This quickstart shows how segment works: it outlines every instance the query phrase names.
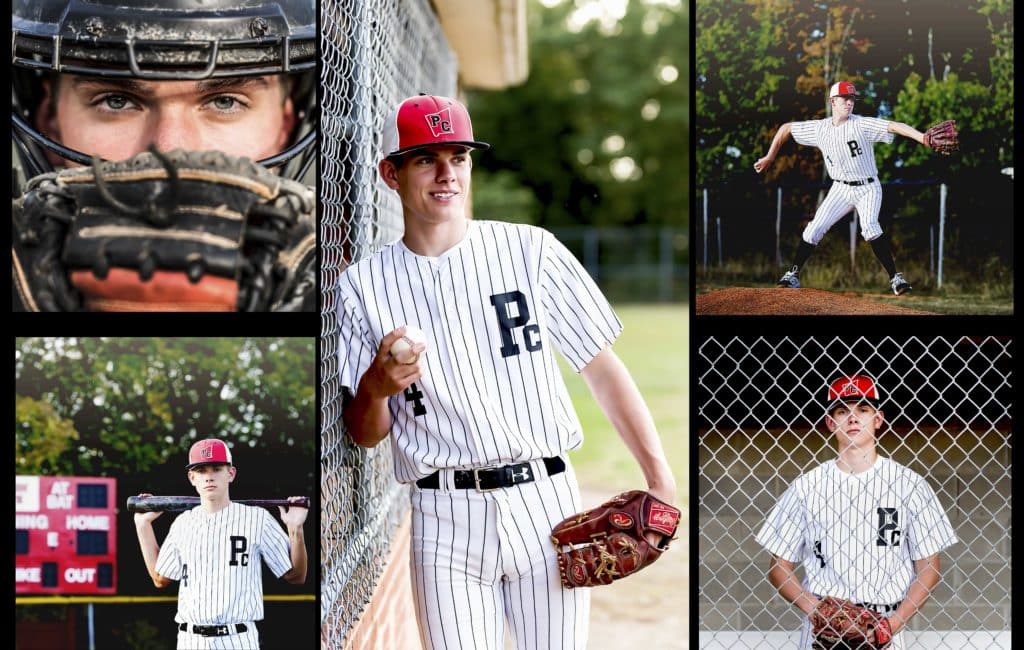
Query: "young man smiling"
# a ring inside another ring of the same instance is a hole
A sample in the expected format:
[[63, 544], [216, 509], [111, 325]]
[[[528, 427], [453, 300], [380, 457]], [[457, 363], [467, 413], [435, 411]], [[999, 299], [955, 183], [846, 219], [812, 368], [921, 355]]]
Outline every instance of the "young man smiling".
[[[403, 100], [385, 122], [380, 177], [401, 198], [405, 229], [402, 239], [348, 268], [338, 282], [339, 376], [349, 398], [342, 417], [354, 442], [371, 448], [390, 436], [397, 480], [411, 485], [413, 586], [422, 640], [426, 648], [502, 650], [507, 621], [518, 650], [586, 648], [589, 614], [589, 590], [563, 588], [551, 532], [556, 523], [582, 510], [577, 480], [566, 453], [582, 444], [581, 427], [553, 354], [556, 348], [580, 374], [640, 466], [651, 494], [671, 505], [676, 487], [652, 418], [628, 371], [611, 349], [622, 328], [610, 305], [575, 257], [549, 232], [532, 226], [468, 218], [472, 163], [470, 151], [490, 147], [474, 138], [468, 110], [453, 98], [424, 95]], [[415, 362], [402, 364], [389, 354], [392, 344], [405, 333], [406, 324], [422, 328], [428, 342], [414, 345]]]

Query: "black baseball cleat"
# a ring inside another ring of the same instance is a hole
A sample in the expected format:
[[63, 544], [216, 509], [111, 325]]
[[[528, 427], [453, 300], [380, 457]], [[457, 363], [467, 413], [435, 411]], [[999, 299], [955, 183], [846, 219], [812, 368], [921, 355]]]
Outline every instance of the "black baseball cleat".
[[897, 272], [891, 279], [891, 287], [894, 294], [898, 296], [912, 290], [911, 286], [903, 277], [901, 273]]

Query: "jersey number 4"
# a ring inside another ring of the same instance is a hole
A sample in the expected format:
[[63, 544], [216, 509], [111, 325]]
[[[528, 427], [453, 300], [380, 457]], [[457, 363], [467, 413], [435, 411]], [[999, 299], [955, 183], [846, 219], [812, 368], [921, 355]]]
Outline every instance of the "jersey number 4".
[[419, 417], [427, 414], [427, 410], [423, 402], [424, 395], [417, 385], [416, 383], [412, 383], [403, 393], [407, 401], [412, 403], [414, 416]]

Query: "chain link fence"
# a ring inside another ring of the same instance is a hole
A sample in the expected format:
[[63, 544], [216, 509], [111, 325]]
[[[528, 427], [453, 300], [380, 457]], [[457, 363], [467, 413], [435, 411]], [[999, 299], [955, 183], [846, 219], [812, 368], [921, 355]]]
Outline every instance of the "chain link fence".
[[394, 531], [408, 509], [407, 491], [394, 482], [389, 440], [370, 451], [354, 446], [345, 434], [341, 415], [344, 398], [338, 379], [338, 329], [334, 288], [345, 267], [400, 237], [403, 228], [399, 197], [380, 180], [377, 172], [384, 118], [401, 99], [422, 92], [454, 97], [457, 87], [457, 64], [429, 0], [324, 0], [321, 4], [321, 183], [321, 359], [321, 624], [323, 645], [330, 648], [342, 647], [349, 632], [371, 598]]
[[754, 538], [786, 488], [799, 476], [836, 457], [834, 438], [823, 424], [827, 384], [838, 376], [864, 373], [874, 377], [882, 391], [884, 422], [878, 434], [878, 453], [910, 468], [928, 481], [953, 526], [959, 542], [941, 552], [941, 580], [903, 635], [908, 648], [1009, 648], [1011, 624], [1011, 467], [1012, 339], [996, 337], [914, 337], [714, 336], [698, 341], [697, 384], [699, 443], [699, 635], [701, 648], [794, 648], [798, 640], [804, 614], [777, 594], [767, 578], [771, 555]]

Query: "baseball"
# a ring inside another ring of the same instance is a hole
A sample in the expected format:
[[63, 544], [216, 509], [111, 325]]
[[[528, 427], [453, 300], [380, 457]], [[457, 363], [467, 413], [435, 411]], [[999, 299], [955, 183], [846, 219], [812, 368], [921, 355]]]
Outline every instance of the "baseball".
[[407, 364], [415, 363], [420, 356], [411, 352], [411, 348], [417, 344], [426, 342], [426, 336], [424, 332], [415, 326], [411, 325], [407, 325], [404, 335], [393, 343], [389, 353], [400, 363]]

